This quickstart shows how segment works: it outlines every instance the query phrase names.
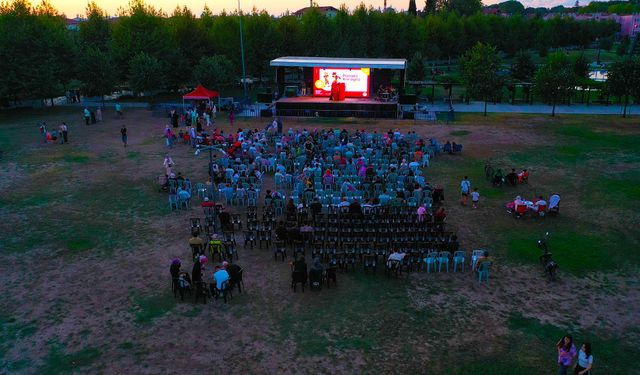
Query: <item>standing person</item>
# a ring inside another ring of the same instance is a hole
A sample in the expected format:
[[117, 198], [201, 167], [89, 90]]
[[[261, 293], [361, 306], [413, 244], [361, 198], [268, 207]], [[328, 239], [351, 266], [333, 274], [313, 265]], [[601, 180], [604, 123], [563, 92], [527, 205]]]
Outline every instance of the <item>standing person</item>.
[[102, 111], [100, 107], [99, 106], [96, 110], [96, 114], [95, 114], [97, 123], [98, 122], [102, 122]]
[[229, 121], [232, 128], [233, 126], [235, 117], [234, 112], [233, 108], [232, 110], [231, 108], [229, 111]]
[[176, 109], [173, 109], [171, 112], [171, 122], [173, 127], [176, 128], [179, 126], [179, 116]]
[[46, 122], [42, 122], [39, 128], [39, 130], [41, 134], [43, 142], [44, 143], [46, 144], [47, 142], [47, 131]]
[[196, 131], [194, 127], [191, 127], [189, 131], [190, 138], [191, 142], [191, 146], [194, 147], [196, 146], [196, 142], [197, 140], [196, 135], [197, 137]]
[[166, 176], [168, 177], [170, 176], [172, 172], [172, 168], [174, 164], [174, 162], [170, 155], [167, 153], [165, 156], [163, 164], [164, 168], [165, 166]]
[[480, 195], [479, 191], [478, 193], [478, 188], [474, 188], [473, 192], [471, 192], [472, 203], [472, 207], [475, 209], [476, 209], [479, 201]]
[[122, 107], [120, 103], [116, 103], [115, 105], [115, 109], [117, 114], [119, 118], [122, 118], [123, 116]]
[[62, 134], [63, 134], [63, 125], [61, 124], [58, 129], [59, 135], [60, 133], [59, 139], [60, 137], [60, 144], [64, 144], [64, 138]]
[[85, 122], [86, 125], [89, 125], [91, 120], [91, 112], [85, 107], [83, 111]]
[[123, 145], [126, 149], [127, 145], [127, 129], [125, 125], [124, 124], [121, 128], [121, 137], [123, 144]]
[[578, 355], [578, 360], [574, 368], [574, 375], [591, 375], [591, 371], [593, 361], [593, 357], [591, 351], [591, 345], [589, 342], [585, 342], [581, 348]]
[[68, 127], [66, 123], [67, 122], [62, 122], [62, 138], [64, 139], [64, 143], [68, 143]]
[[168, 129], [167, 136], [167, 145], [171, 150], [173, 146], [173, 141], [174, 135], [173, 131], [170, 129]]
[[572, 339], [572, 335], [565, 335], [562, 339], [557, 342], [556, 347], [558, 354], [559, 375], [567, 375], [568, 368], [572, 365], [573, 361], [576, 356], [576, 349]]
[[466, 205], [470, 191], [471, 184], [467, 176], [464, 176], [464, 177], [460, 184], [461, 190], [461, 203], [462, 205]]
[[217, 109], [216, 105], [213, 105], [212, 112], [211, 110], [212, 123], [215, 124], [215, 120], [217, 115]]

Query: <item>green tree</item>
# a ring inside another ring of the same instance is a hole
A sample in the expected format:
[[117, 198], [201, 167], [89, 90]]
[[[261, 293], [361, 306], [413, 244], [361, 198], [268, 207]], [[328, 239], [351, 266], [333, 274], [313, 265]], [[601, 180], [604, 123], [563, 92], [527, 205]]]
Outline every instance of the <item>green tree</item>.
[[408, 10], [408, 14], [415, 16], [417, 15], [417, 9], [415, 0], [411, 0], [409, 1]]
[[243, 25], [246, 59], [246, 65], [250, 74], [262, 78], [270, 71], [269, 62], [272, 59], [277, 57], [276, 44], [276, 36], [275, 23], [265, 10], [259, 13], [255, 11], [247, 17], [244, 17]]
[[407, 76], [409, 80], [414, 81], [420, 81], [424, 79], [425, 75], [425, 67], [422, 54], [420, 52], [416, 52], [413, 57], [409, 61], [407, 67]]
[[138, 94], [147, 91], [158, 89], [162, 87], [163, 75], [163, 71], [161, 63], [157, 58], [148, 55], [144, 52], [138, 52], [131, 60], [128, 69], [129, 73], [128, 77], [131, 88]]
[[607, 78], [606, 85], [610, 93], [618, 97], [622, 100], [624, 97], [623, 106], [623, 117], [626, 117], [628, 103], [630, 96], [640, 96], [640, 61], [639, 57], [634, 59], [627, 59], [612, 64], [609, 69]]
[[616, 54], [620, 56], [624, 56], [629, 48], [630, 43], [630, 39], [627, 37], [623, 38], [622, 38], [616, 49]]
[[511, 66], [511, 76], [516, 79], [523, 82], [530, 82], [534, 75], [536, 70], [536, 66], [533, 61], [531, 56], [527, 51], [521, 50], [516, 56], [515, 60]]
[[[120, 11], [120, 17], [113, 27], [111, 44], [114, 61], [122, 78], [129, 76], [130, 63], [137, 53], [143, 52], [147, 57], [153, 57], [158, 61], [162, 61], [177, 49], [175, 38], [169, 26], [169, 22], [163, 13], [152, 6], [145, 4], [143, 0], [131, 0], [127, 8]], [[172, 66], [167, 63], [165, 67], [169, 69]]]
[[235, 74], [232, 62], [224, 56], [218, 55], [208, 57], [203, 57], [195, 68], [194, 73], [196, 80], [201, 84], [209, 88], [215, 88], [228, 86], [234, 82]]
[[549, 55], [545, 63], [537, 72], [534, 79], [535, 89], [536, 93], [546, 102], [552, 104], [552, 111], [551, 115], [555, 117], [555, 108], [557, 103], [569, 99], [572, 95], [576, 82], [576, 77], [574, 71], [574, 64], [565, 54], [558, 52], [553, 54]]
[[447, 4], [446, 9], [451, 12], [455, 12], [461, 16], [468, 16], [480, 12], [482, 8], [482, 4], [481, 0], [447, 0]]
[[64, 83], [70, 80], [73, 75], [73, 63], [76, 50], [72, 37], [66, 28], [64, 18], [46, 1], [33, 8], [27, 0], [15, 0], [11, 3], [0, 3], [0, 97], [11, 97], [15, 100], [23, 98], [51, 98], [60, 95], [64, 92]]
[[110, 50], [111, 32], [111, 25], [107, 18], [106, 13], [93, 1], [87, 5], [86, 12], [87, 21], [80, 23], [79, 29], [79, 37], [80, 43], [83, 48], [96, 48], [102, 51]]
[[500, 10], [504, 13], [506, 13], [512, 15], [519, 14], [523, 14], [525, 10], [525, 8], [521, 2], [513, 0], [509, 0], [509, 1], [502, 2], [498, 4], [497, 5]]
[[492, 96], [501, 91], [503, 80], [498, 74], [501, 64], [501, 60], [494, 46], [481, 43], [477, 43], [473, 48], [468, 51], [462, 56], [461, 63], [462, 78], [468, 95], [475, 98], [481, 98], [484, 102], [484, 114], [486, 117], [487, 109], [487, 102]]
[[426, 15], [432, 15], [436, 13], [437, 9], [438, 1], [436, 0], [425, 0], [425, 5], [423, 10]]
[[117, 74], [111, 58], [110, 54], [95, 47], [92, 47], [85, 50], [78, 65], [78, 77], [82, 82], [82, 89], [85, 95], [90, 96], [103, 96], [112, 92], [115, 86]]
[[603, 37], [598, 39], [598, 48], [605, 51], [609, 51], [612, 49], [614, 42], [614, 38], [612, 37]]
[[582, 78], [586, 79], [589, 78], [590, 69], [589, 67], [589, 63], [584, 55], [585, 54], [581, 54], [577, 57], [576, 57], [573, 63], [574, 67], [574, 73], [577, 78]]

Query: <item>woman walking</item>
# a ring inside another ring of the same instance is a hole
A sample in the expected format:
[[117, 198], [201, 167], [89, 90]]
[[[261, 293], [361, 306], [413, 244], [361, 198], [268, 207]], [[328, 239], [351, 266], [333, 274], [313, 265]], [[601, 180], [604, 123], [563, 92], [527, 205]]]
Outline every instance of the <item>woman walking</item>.
[[574, 369], [574, 375], [591, 375], [591, 370], [593, 362], [593, 357], [591, 353], [591, 345], [589, 342], [585, 342], [581, 348], [578, 355], [578, 361]]
[[565, 335], [562, 339], [557, 342], [556, 346], [558, 354], [559, 375], [567, 375], [569, 367], [572, 365], [573, 361], [576, 356], [576, 349], [572, 339], [572, 335]]

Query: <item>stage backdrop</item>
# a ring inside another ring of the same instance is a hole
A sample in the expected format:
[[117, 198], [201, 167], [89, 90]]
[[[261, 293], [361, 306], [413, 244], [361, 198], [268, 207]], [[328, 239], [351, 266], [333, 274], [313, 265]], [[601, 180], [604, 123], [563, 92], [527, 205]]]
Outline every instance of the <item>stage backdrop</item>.
[[313, 73], [314, 87], [314, 96], [323, 96], [328, 97], [331, 93], [331, 85], [336, 79], [340, 82], [345, 83], [345, 91], [346, 97], [364, 98], [370, 96], [370, 68], [354, 68], [350, 69], [346, 68], [326, 68], [314, 67]]

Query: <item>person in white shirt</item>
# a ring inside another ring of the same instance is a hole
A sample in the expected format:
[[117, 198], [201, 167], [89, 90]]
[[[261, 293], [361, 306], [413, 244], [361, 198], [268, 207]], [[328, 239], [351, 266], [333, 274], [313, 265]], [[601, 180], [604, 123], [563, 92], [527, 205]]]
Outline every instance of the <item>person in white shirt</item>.
[[540, 212], [541, 208], [543, 210], [541, 213], [542, 216], [544, 212], [544, 209], [546, 209], [547, 203], [543, 198], [542, 196], [539, 196], [537, 200], [536, 200], [534, 204], [533, 209], [536, 212]]
[[475, 191], [471, 192], [472, 204], [472, 206], [475, 210], [477, 207], [477, 205], [479, 201], [480, 195], [479, 191], [478, 193], [478, 188], [474, 188], [474, 190]]
[[394, 262], [402, 262], [402, 261], [406, 255], [406, 253], [401, 253], [396, 249], [395, 248], [389, 256], [387, 262], [387, 267], [390, 268]]

